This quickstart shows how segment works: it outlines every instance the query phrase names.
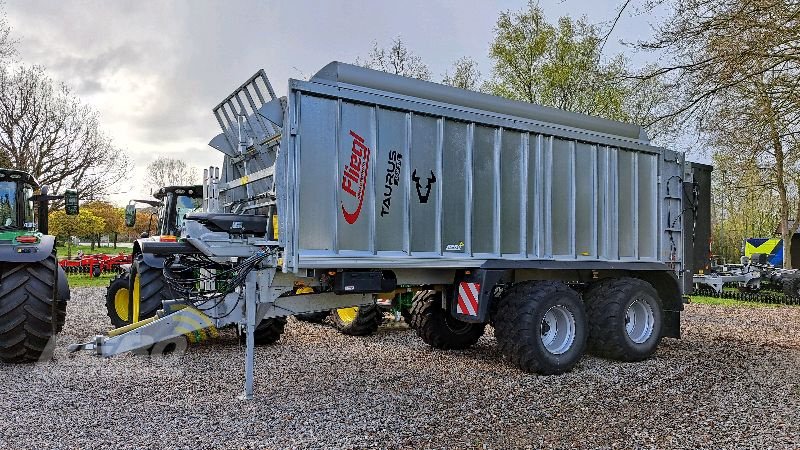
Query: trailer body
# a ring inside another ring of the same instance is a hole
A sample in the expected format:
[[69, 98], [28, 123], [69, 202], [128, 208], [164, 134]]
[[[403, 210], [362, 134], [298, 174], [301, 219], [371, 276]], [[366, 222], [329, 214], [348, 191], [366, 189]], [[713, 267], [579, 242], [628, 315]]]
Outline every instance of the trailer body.
[[[691, 233], [687, 231], [685, 186], [694, 174], [683, 154], [651, 145], [640, 127], [435, 84], [334, 62], [307, 81], [289, 80], [287, 98], [278, 98], [261, 70], [213, 109], [223, 131], [209, 145], [225, 154], [225, 167], [205, 171], [205, 213], [188, 215], [179, 243], [146, 242], [141, 250], [166, 257], [164, 276], [183, 298], [164, 302], [164, 316], [114, 337], [82, 345], [106, 356], [150, 344], [141, 337], [160, 340], [180, 335], [174, 324], [184, 319], [216, 326], [239, 324], [247, 334], [246, 395], [252, 395], [253, 344], [258, 323], [269, 318], [375, 302], [374, 295], [414, 293], [411, 322], [424, 341], [437, 348], [466, 348], [476, 343], [490, 322], [501, 350], [522, 370], [547, 374], [568, 371], [582, 356], [587, 339], [599, 355], [635, 362], [652, 354], [662, 337], [680, 337], [683, 280], [691, 281]], [[188, 272], [208, 269], [229, 275], [225, 280], [180, 279], [172, 265]], [[202, 290], [203, 286], [217, 286], [221, 291]], [[188, 301], [196, 308], [176, 308]]]

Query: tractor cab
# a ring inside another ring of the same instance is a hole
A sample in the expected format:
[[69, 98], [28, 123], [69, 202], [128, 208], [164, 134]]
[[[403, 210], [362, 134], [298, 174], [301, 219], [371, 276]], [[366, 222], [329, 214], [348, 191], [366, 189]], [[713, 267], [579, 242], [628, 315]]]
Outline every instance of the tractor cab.
[[202, 186], [171, 186], [161, 188], [153, 196], [160, 200], [162, 205], [159, 212], [158, 229], [158, 233], [162, 236], [178, 236], [180, 229], [183, 225], [186, 215], [193, 212], [201, 211], [203, 204], [203, 191]]
[[34, 231], [36, 228], [34, 216], [34, 192], [40, 188], [34, 177], [26, 173], [14, 170], [2, 169], [0, 173], [0, 231]]
[[[203, 186], [169, 186], [160, 188], [153, 196], [158, 200], [131, 200], [126, 210], [126, 225], [130, 227], [134, 226], [136, 218], [135, 203], [144, 203], [158, 208], [156, 228], [152, 236], [164, 241], [176, 240], [185, 219], [186, 214], [202, 210], [203, 202]], [[148, 225], [147, 237], [151, 236], [152, 227]]]

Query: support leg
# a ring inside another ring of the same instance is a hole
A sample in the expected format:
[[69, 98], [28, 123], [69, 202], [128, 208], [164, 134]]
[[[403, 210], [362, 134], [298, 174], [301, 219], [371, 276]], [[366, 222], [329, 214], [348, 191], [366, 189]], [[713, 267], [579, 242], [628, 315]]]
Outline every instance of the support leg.
[[247, 277], [245, 287], [245, 306], [246, 328], [246, 343], [245, 366], [245, 387], [244, 392], [241, 398], [245, 400], [251, 400], [253, 397], [254, 371], [254, 336], [256, 325], [256, 274], [252, 271]]

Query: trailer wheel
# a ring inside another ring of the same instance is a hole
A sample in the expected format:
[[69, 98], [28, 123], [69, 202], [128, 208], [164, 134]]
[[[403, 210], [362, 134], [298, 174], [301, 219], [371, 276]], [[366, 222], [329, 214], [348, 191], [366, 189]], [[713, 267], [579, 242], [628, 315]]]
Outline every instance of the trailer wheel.
[[495, 320], [495, 334], [501, 351], [515, 366], [524, 371], [547, 375], [564, 373], [572, 369], [583, 355], [586, 345], [587, 334], [586, 316], [583, 304], [578, 293], [561, 282], [553, 281], [537, 281], [517, 284], [504, 295], [500, 302]]
[[800, 298], [800, 276], [793, 276], [785, 279], [783, 283], [783, 291], [785, 296], [792, 298]]
[[338, 329], [343, 334], [355, 336], [363, 336], [370, 335], [377, 331], [383, 320], [383, 312], [376, 304], [357, 307], [333, 309], [330, 313], [330, 319], [336, 329]]
[[[128, 289], [133, 297], [134, 314], [131, 314], [125, 324], [133, 323], [131, 319], [137, 320], [141, 320], [155, 316], [157, 311], [163, 307], [163, 300], [168, 298], [162, 269], [152, 267], [147, 264], [140, 255], [133, 261]], [[138, 307], [138, 317], [135, 313]]]
[[9, 363], [34, 362], [40, 359], [54, 331], [63, 328], [65, 317], [65, 302], [55, 301], [56, 265], [55, 254], [42, 261], [34, 263], [0, 263], [0, 361]]
[[658, 293], [650, 284], [643, 280], [625, 277], [604, 279], [598, 282], [585, 293], [585, 300], [589, 322], [589, 338], [588, 343], [590, 351], [596, 355], [617, 360], [630, 362], [644, 360], [654, 353], [662, 337], [663, 310]]
[[464, 322], [455, 318], [446, 310], [442, 308], [441, 292], [435, 291], [419, 291], [414, 296], [411, 311], [411, 326], [427, 345], [439, 349], [464, 349], [470, 347], [476, 343], [484, 333], [486, 324]]
[[[254, 338], [255, 345], [260, 346], [273, 344], [279, 340], [280, 336], [284, 333], [287, 320], [285, 317], [276, 317], [262, 320], [255, 329]], [[237, 332], [241, 343], [246, 343], [246, 333], [241, 331], [242, 330], [237, 326]]]
[[107, 288], [106, 302], [107, 314], [111, 321], [112, 325], [116, 328], [124, 326], [130, 323], [129, 299], [129, 287], [130, 281], [128, 272], [118, 274], [114, 277]]

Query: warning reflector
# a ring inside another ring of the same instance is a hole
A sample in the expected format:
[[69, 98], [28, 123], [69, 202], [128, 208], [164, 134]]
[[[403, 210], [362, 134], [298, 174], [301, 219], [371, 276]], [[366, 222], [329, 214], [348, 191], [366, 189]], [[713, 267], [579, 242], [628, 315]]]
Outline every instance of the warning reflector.
[[457, 313], [467, 315], [478, 316], [479, 308], [478, 297], [479, 299], [480, 284], [478, 283], [461, 282], [459, 285], [458, 298]]

